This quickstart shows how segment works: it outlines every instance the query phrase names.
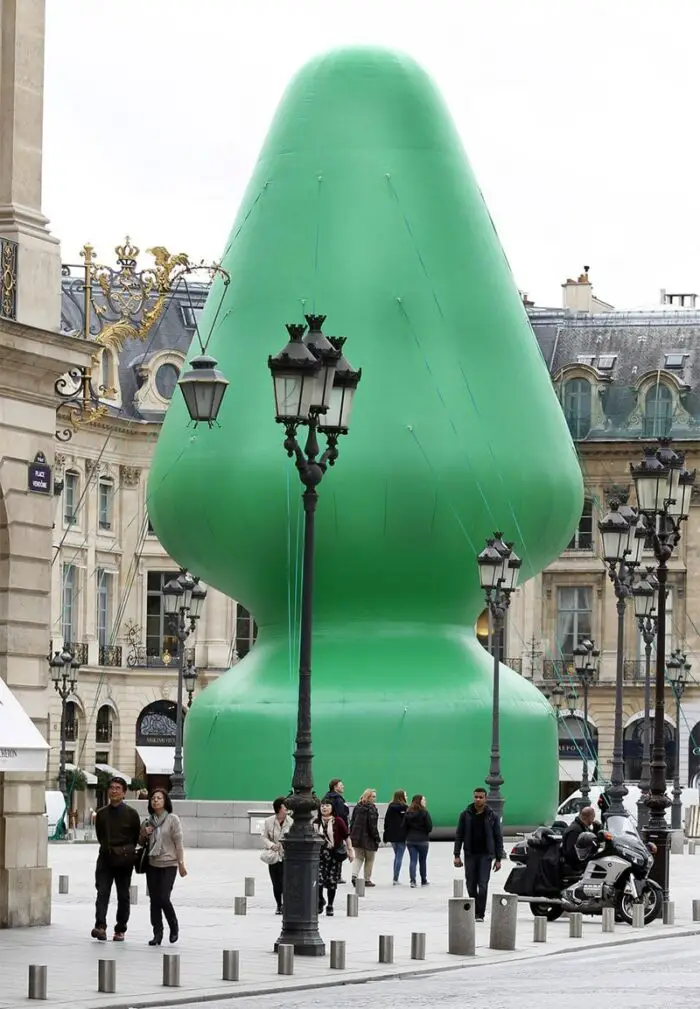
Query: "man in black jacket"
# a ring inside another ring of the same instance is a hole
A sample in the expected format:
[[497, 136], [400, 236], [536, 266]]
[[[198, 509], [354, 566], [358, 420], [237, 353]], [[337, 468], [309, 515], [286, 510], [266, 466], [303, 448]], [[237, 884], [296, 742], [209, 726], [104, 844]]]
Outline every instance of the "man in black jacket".
[[333, 811], [333, 816], [343, 820], [348, 827], [349, 821], [349, 808], [344, 799], [344, 782], [340, 779], [331, 779], [329, 783], [329, 790], [323, 798], [321, 802], [327, 802], [331, 804]]
[[109, 781], [108, 792], [109, 803], [97, 812], [95, 820], [96, 835], [100, 846], [96, 865], [95, 882], [97, 892], [95, 926], [90, 934], [94, 938], [104, 942], [107, 938], [107, 915], [113, 882], [117, 892], [117, 914], [113, 941], [124, 941], [130, 914], [130, 887], [135, 858], [135, 850], [140, 834], [140, 819], [136, 810], [126, 805], [124, 801], [127, 789], [127, 783], [121, 777], [114, 777]]
[[[464, 864], [468, 893], [475, 901], [475, 913], [476, 921], [483, 921], [485, 916], [489, 881], [492, 864], [494, 871], [499, 871], [505, 856], [500, 820], [493, 810], [486, 804], [486, 789], [476, 788], [473, 794], [473, 802], [460, 815], [457, 827], [454, 848], [454, 865], [459, 868]], [[462, 848], [464, 849], [464, 863], [460, 857]]]
[[567, 828], [563, 835], [562, 844], [562, 855], [568, 867], [578, 869], [583, 867], [581, 861], [575, 851], [576, 843], [581, 834], [587, 831], [595, 831], [596, 827], [600, 830], [600, 825], [595, 823], [595, 810], [591, 806], [582, 808], [578, 815]]

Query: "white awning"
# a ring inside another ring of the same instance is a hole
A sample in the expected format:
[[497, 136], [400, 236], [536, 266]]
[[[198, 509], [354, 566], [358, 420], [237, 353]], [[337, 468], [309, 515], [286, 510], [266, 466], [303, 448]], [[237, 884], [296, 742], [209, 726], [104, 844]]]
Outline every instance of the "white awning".
[[98, 784], [98, 780], [97, 776], [90, 772], [78, 767], [71, 763], [66, 763], [66, 771], [75, 773], [77, 771], [83, 774], [85, 778], [87, 786], [92, 787]]
[[169, 775], [173, 773], [175, 751], [175, 747], [147, 746], [137, 746], [136, 750], [139, 756], [144, 763], [147, 774], [160, 775]]
[[0, 677], [0, 772], [32, 772], [45, 773], [49, 747], [43, 737], [3, 679]]
[[[584, 761], [580, 759], [559, 760], [559, 782], [566, 782], [571, 781], [580, 784], [583, 774]], [[589, 780], [591, 780], [595, 770], [596, 762], [589, 760], [587, 763]]]
[[132, 774], [127, 774], [107, 764], [97, 764], [96, 762], [95, 767], [96, 770], [108, 775], [111, 777], [119, 777], [126, 781], [128, 786], [133, 778]]

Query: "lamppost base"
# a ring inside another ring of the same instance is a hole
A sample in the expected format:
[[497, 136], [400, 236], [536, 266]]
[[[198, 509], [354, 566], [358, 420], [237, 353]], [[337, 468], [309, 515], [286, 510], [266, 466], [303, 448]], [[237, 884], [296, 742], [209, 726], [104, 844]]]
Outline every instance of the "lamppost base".
[[649, 874], [649, 878], [656, 882], [662, 889], [665, 901], [669, 900], [670, 862], [671, 840], [671, 833], [667, 826], [661, 829], [645, 826], [642, 831], [643, 841], [652, 842], [657, 848], [652, 868]]
[[280, 944], [293, 944], [296, 956], [320, 957], [325, 955], [326, 946], [318, 931], [318, 905], [319, 897], [318, 880], [321, 839], [310, 828], [295, 837], [293, 827], [284, 839], [283, 912], [282, 931], [274, 946], [275, 953]]
[[184, 788], [184, 775], [172, 773], [171, 778], [171, 787], [169, 795], [172, 800], [185, 800], [186, 796]]

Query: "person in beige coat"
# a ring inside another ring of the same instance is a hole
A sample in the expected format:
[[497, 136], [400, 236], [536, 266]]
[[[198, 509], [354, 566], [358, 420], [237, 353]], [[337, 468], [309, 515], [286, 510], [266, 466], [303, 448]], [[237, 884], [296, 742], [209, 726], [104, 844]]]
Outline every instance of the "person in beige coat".
[[260, 859], [268, 865], [276, 907], [276, 914], [282, 914], [283, 900], [283, 864], [284, 852], [283, 839], [288, 832], [292, 824], [292, 819], [286, 807], [284, 797], [277, 797], [273, 803], [274, 814], [265, 820], [261, 832], [264, 848]]
[[170, 929], [169, 943], [177, 943], [179, 936], [179, 923], [171, 901], [171, 895], [177, 873], [182, 877], [187, 875], [184, 858], [182, 827], [179, 817], [173, 812], [171, 799], [164, 790], [156, 789], [151, 794], [148, 806], [149, 816], [144, 822], [141, 829], [140, 843], [148, 845], [148, 863], [146, 874], [150, 903], [150, 917], [153, 930], [153, 939], [149, 941], [149, 946], [160, 946], [163, 936], [163, 915]]

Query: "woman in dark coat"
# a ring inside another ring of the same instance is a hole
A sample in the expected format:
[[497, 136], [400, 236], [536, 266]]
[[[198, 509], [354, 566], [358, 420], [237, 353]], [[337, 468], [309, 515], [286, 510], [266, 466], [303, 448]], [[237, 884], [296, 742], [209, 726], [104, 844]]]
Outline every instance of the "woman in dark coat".
[[399, 885], [399, 877], [406, 846], [405, 836], [404, 819], [408, 804], [405, 790], [396, 790], [393, 799], [388, 807], [385, 815], [383, 837], [384, 843], [391, 843], [394, 852], [393, 875], [393, 885]]
[[381, 840], [378, 829], [378, 820], [379, 816], [376, 804], [376, 790], [371, 788], [365, 790], [353, 810], [350, 823], [350, 835], [355, 854], [351, 872], [353, 886], [360, 871], [363, 867], [365, 885], [370, 888], [376, 885], [370, 880], [376, 854]]
[[429, 840], [433, 827], [432, 820], [426, 806], [426, 799], [424, 795], [416, 794], [413, 798], [404, 818], [406, 841], [409, 854], [409, 862], [410, 884], [413, 889], [417, 886], [416, 877], [416, 868], [418, 863], [422, 886], [429, 885], [427, 877], [427, 858], [429, 846]]
[[[341, 866], [346, 857], [353, 859], [354, 855], [345, 820], [333, 815], [333, 807], [330, 801], [324, 799], [321, 803], [318, 817], [314, 825], [322, 840], [319, 865], [319, 913], [326, 907], [326, 916], [333, 916], [336, 891], [341, 878]], [[327, 895], [327, 901], [324, 901], [324, 889]]]

